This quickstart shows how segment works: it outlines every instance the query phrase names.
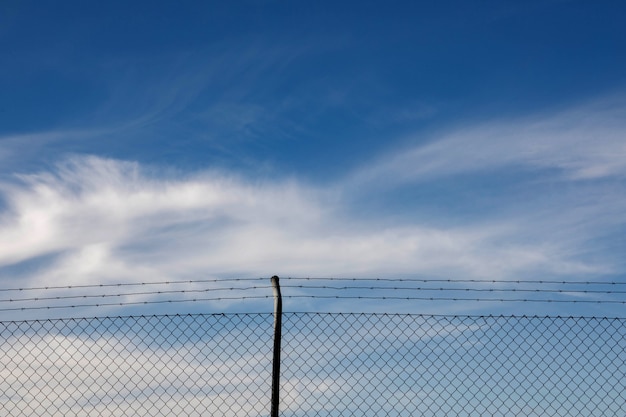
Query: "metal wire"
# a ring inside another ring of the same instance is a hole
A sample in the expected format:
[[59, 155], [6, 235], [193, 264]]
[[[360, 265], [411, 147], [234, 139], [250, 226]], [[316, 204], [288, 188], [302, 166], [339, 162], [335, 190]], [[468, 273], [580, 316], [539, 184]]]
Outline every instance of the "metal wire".
[[271, 314], [220, 314], [214, 315], [137, 316], [105, 318], [0, 322], [0, 373], [0, 415], [16, 417], [36, 416], [57, 417], [183, 416], [187, 417], [211, 415], [236, 416], [267, 414], [265, 397], [269, 387], [269, 369], [271, 354]]
[[289, 295], [282, 298], [301, 298], [324, 299], [352, 299], [356, 300], [360, 299], [365, 300], [395, 300], [418, 301], [450, 301], [495, 302], [512, 302], [535, 303], [561, 303], [584, 304], [626, 304], [626, 300], [590, 300], [568, 299], [559, 300], [555, 299], [510, 298], [481, 298], [447, 297], [431, 297], [409, 296], [394, 296], [374, 295], [370, 296], [350, 295]]
[[0, 292], [23, 291], [46, 290], [71, 289], [90, 289], [101, 288], [122, 287], [143, 286], [162, 285], [185, 284], [212, 283], [234, 282], [257, 281], [267, 281], [267, 278], [261, 278], [230, 278], [208, 279], [186, 280], [177, 280], [148, 282], [130, 282], [120, 283], [98, 284], [81, 284], [75, 285], [53, 286], [20, 287], [6, 288], [0, 288]]
[[[614, 281], [594, 282], [531, 280], [496, 280], [408, 278], [304, 278], [292, 277], [283, 279], [284, 299], [341, 300], [377, 300], [439, 302], [535, 303], [573, 304], [603, 304], [626, 305], [626, 290], [616, 289], [626, 283]], [[223, 285], [268, 280], [265, 278], [227, 278], [223, 279], [179, 280], [153, 282], [29, 287], [0, 289], [6, 297], [0, 299], [0, 312], [71, 309], [164, 304], [177, 304], [201, 301], [211, 302], [227, 300], [234, 301], [269, 298], [270, 285]], [[139, 288], [143, 290], [118, 292], [117, 288]], [[215, 294], [219, 292], [228, 293], [222, 296], [197, 296], [204, 294]], [[346, 285], [335, 285], [334, 282], [351, 282]], [[95, 301], [67, 303], [71, 300]], [[154, 286], [169, 286], [164, 289], [154, 289]], [[41, 294], [21, 296], [36, 291]], [[522, 298], [519, 294], [528, 294]]]
[[20, 311], [43, 310], [71, 309], [78, 308], [86, 308], [143, 305], [167, 304], [196, 302], [207, 301], [238, 301], [254, 299], [266, 299], [272, 297], [267, 295], [252, 295], [250, 296], [218, 297], [201, 297], [203, 298], [196, 297], [188, 299], [172, 299], [158, 300], [130, 301], [115, 302], [86, 304], [56, 305], [33, 306], [33, 305], [17, 307], [0, 308], [0, 312]]
[[[615, 286], [626, 285], [626, 282], [612, 281], [584, 281], [562, 280], [504, 280], [456, 279], [422, 278], [389, 278], [327, 277], [283, 277], [282, 280], [287, 281], [296, 281], [300, 280], [313, 281], [355, 281], [366, 282], [370, 281], [385, 282], [409, 282], [432, 283], [449, 283], [453, 284], [460, 283], [493, 284], [537, 284], [544, 285], [548, 284], [559, 285], [610, 285]], [[163, 285], [186, 284], [216, 283], [233, 282], [268, 281], [266, 277], [259, 277], [255, 278], [221, 278], [211, 279], [177, 280], [146, 282], [131, 282], [100, 284], [86, 284], [55, 286], [18, 287], [6, 288], [0, 288], [0, 292], [30, 291], [39, 290], [72, 289], [89, 289], [119, 287]]]
[[283, 389], [286, 393], [283, 409], [287, 415], [380, 416], [557, 416], [616, 416], [626, 414], [626, 320], [590, 318], [484, 317], [351, 314], [292, 314], [285, 317], [284, 324], [290, 335], [283, 347]]
[[246, 291], [271, 288], [271, 286], [267, 285], [263, 286], [235, 287], [217, 288], [189, 289], [181, 290], [170, 290], [152, 291], [134, 292], [107, 294], [91, 294], [55, 296], [32, 297], [26, 298], [16, 298], [0, 299], [0, 303], [7, 302], [43, 301], [77, 299], [101, 298], [120, 297], [145, 296], [183, 294], [202, 293], [224, 291]]
[[[356, 416], [515, 416], [626, 416], [626, 319], [582, 317], [440, 316], [408, 314], [283, 313], [280, 415], [349, 417]], [[202, 314], [32, 320], [0, 322], [0, 415], [15, 416], [74, 417], [92, 415], [101, 417], [150, 416], [198, 417], [208, 415], [235, 417], [269, 415], [273, 340], [272, 313]]]
[[493, 279], [489, 280], [483, 279], [451, 279], [429, 278], [386, 278], [382, 277], [370, 278], [346, 277], [287, 277], [281, 279], [288, 280], [343, 281], [369, 281], [392, 282], [418, 282], [427, 283], [434, 282], [457, 283], [503, 284], [544, 284], [583, 285], [626, 285], [626, 282], [612, 281], [585, 281], [563, 280], [532, 280], [528, 279], [522, 280], [499, 280]]
[[375, 291], [379, 290], [396, 291], [444, 291], [467, 292], [480, 292], [484, 293], [505, 292], [511, 292], [516, 293], [523, 292], [539, 294], [544, 293], [573, 294], [571, 293], [582, 294], [626, 294], [626, 291], [616, 290], [598, 290], [546, 289], [502, 288], [473, 288], [461, 287], [457, 288], [453, 287], [411, 287], [361, 286], [357, 285], [353, 286], [307, 285], [283, 285], [282, 288], [293, 288], [342, 291], [343, 290], [368, 290]]

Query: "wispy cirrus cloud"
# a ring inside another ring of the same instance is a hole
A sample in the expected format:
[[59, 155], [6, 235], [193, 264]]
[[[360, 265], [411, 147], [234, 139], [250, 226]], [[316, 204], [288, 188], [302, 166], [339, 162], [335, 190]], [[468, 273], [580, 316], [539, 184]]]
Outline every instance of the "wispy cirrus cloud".
[[489, 122], [473, 126], [466, 126], [441, 134], [422, 144], [407, 147], [399, 152], [392, 152], [355, 173], [351, 180], [356, 183], [363, 182], [375, 184], [381, 182], [386, 184], [427, 181], [437, 177], [496, 171], [503, 168], [525, 167], [532, 170], [556, 170], [560, 178], [572, 180], [590, 180], [611, 177], [623, 177], [626, 173], [626, 103], [620, 99], [611, 98], [553, 113], [519, 119]]
[[509, 238], [516, 233], [511, 225], [485, 223], [456, 227], [431, 227], [416, 220], [394, 225], [368, 224], [351, 219], [341, 198], [295, 181], [273, 182], [251, 182], [217, 172], [205, 172], [177, 178], [151, 174], [150, 169], [135, 163], [90, 157], [75, 157], [51, 172], [22, 176], [19, 183], [3, 186], [3, 192], [7, 205], [0, 222], [0, 265], [5, 267], [54, 254], [48, 266], [22, 278], [32, 282], [55, 282], [76, 283], [200, 276], [226, 274], [266, 275], [274, 273], [340, 275], [405, 274], [467, 274], [478, 277], [512, 275], [537, 268], [554, 273], [596, 272], [599, 268], [561, 257], [558, 241], [535, 245]]
[[[624, 244], [615, 235], [626, 226], [626, 191], [623, 180], [626, 175], [626, 105], [621, 97], [614, 96], [556, 112], [467, 126], [431, 137], [429, 141], [390, 152], [363, 166], [347, 177], [341, 187], [356, 190], [359, 202], [376, 191], [387, 195], [414, 190], [431, 190], [427, 196], [444, 201], [438, 205], [455, 207], [457, 215], [463, 215], [466, 223], [484, 226], [499, 223], [510, 227], [505, 241], [524, 241], [532, 245], [557, 245], [564, 258], [577, 259], [585, 264], [591, 257], [611, 265], [604, 272], [620, 273], [623, 263], [619, 259]], [[446, 209], [433, 215], [437, 222], [445, 218]], [[541, 253], [550, 253], [541, 248]]]

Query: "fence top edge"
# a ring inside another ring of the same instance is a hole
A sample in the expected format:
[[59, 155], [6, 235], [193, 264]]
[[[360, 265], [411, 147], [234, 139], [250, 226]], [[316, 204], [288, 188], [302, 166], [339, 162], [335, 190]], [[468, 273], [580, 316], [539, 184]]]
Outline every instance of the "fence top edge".
[[626, 317], [612, 316], [596, 316], [574, 315], [539, 315], [517, 314], [439, 314], [417, 313], [391, 313], [369, 312], [332, 312], [298, 311], [288, 312], [283, 311], [283, 315], [290, 314], [327, 315], [350, 315], [354, 316], [358, 315], [367, 316], [402, 316], [448, 318], [509, 318], [514, 319], [518, 318], [531, 319], [571, 319], [616, 320], [626, 320]]
[[[537, 319], [569, 320], [626, 321], [626, 317], [622, 317], [571, 315], [528, 315], [484, 314], [477, 315], [467, 314], [434, 314], [412, 313], [391, 313], [369, 312], [334, 312], [294, 311], [284, 312], [283, 310], [282, 316], [298, 315], [325, 316], [368, 316], [373, 317], [377, 316], [398, 317], [415, 317], [449, 319], [526, 319], [530, 320]], [[147, 319], [149, 318], [156, 319], [163, 318], [213, 316], [272, 316], [273, 312], [214, 312], [212, 313], [183, 313], [161, 314], [120, 315], [104, 316], [85, 316], [50, 318], [38, 318], [19, 320], [0, 320], [0, 325], [5, 325], [9, 323], [34, 323], [68, 321], [113, 320]]]
[[11, 323], [47, 322], [66, 321], [102, 320], [123, 320], [149, 318], [182, 317], [213, 316], [264, 316], [262, 315], [271, 316], [274, 314], [270, 312], [214, 312], [210, 313], [182, 313], [160, 314], [115, 315], [95, 316], [79, 316], [69, 317], [41, 318], [37, 318], [18, 320], [4, 320], [0, 319], [0, 324]]

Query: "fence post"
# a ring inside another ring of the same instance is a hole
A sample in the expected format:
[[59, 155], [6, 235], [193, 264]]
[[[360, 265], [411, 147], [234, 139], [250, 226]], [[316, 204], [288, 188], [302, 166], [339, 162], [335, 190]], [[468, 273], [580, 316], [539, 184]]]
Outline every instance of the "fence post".
[[274, 339], [273, 356], [272, 379], [271, 408], [271, 417], [278, 417], [279, 411], [279, 395], [280, 373], [281, 341], [282, 313], [282, 301], [278, 276], [273, 276], [271, 279], [272, 286], [275, 303], [274, 304]]

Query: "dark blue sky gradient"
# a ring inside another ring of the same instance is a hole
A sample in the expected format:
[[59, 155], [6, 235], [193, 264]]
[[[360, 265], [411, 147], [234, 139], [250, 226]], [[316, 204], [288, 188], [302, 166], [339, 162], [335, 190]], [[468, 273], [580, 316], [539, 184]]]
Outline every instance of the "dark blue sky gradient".
[[[287, 171], [316, 176], [318, 159], [327, 161], [327, 171], [334, 173], [376, 153], [408, 132], [423, 132], [472, 120], [532, 113], [622, 89], [626, 72], [626, 33], [623, 29], [625, 7], [618, 2], [440, 2], [293, 2], [249, 1], [241, 2], [66, 2], [60, 3], [6, 2], [0, 24], [0, 47], [3, 56], [0, 72], [0, 134], [116, 126], [133, 134], [123, 144], [103, 138], [102, 143], [75, 144], [77, 151], [102, 153], [152, 162], [234, 165], [273, 163]], [[180, 142], [199, 150], [192, 155], [178, 150]], [[224, 118], [224, 111], [234, 111], [239, 117]], [[214, 103], [225, 103], [225, 107], [216, 109]]]

